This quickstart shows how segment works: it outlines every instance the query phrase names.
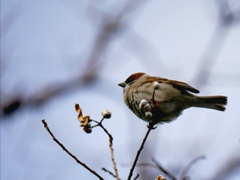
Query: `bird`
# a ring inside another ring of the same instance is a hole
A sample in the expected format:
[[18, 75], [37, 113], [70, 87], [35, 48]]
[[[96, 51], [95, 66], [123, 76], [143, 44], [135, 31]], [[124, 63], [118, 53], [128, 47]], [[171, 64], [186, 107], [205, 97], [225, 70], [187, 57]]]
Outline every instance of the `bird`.
[[197, 96], [192, 93], [199, 93], [199, 90], [183, 82], [149, 75], [142, 72], [138, 72], [131, 75], [123, 82], [118, 84], [123, 90], [124, 102], [135, 115], [141, 119], [147, 122], [155, 124], [161, 124], [171, 122], [182, 114], [183, 110], [193, 107], [196, 107], [212, 109], [220, 111], [225, 111], [225, 105], [227, 105], [227, 97], [222, 95], [208, 96]]

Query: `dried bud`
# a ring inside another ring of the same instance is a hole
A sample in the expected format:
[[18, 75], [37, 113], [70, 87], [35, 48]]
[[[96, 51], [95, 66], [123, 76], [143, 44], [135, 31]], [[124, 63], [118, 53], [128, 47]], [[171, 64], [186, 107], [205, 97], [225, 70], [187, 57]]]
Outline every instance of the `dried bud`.
[[152, 119], [152, 113], [150, 112], [145, 112], [145, 116], [150, 119], [151, 117]]
[[75, 104], [75, 108], [76, 112], [81, 113], [82, 111], [79, 105], [80, 104]]
[[146, 99], [142, 99], [140, 102], [139, 107], [139, 109], [141, 109], [148, 103]]
[[85, 121], [81, 123], [80, 126], [81, 127], [86, 127], [88, 123], [88, 121]]
[[151, 108], [151, 107], [149, 103], [147, 103], [143, 108], [144, 112], [148, 112]]
[[156, 81], [152, 83], [154, 84], [153, 85], [155, 90], [160, 89], [160, 84]]
[[87, 114], [83, 115], [82, 118], [81, 125], [79, 126], [83, 127], [86, 127], [88, 125], [90, 118], [91, 117]]
[[166, 178], [160, 175], [154, 180], [166, 180]]
[[111, 112], [106, 109], [104, 109], [101, 113], [102, 117], [107, 119], [111, 118]]
[[83, 122], [82, 111], [82, 110], [79, 105], [80, 104], [75, 104], [75, 109], [78, 113], [78, 119], [80, 122], [81, 124]]
[[81, 124], [82, 122], [83, 124], [84, 120], [81, 112], [79, 115], [78, 113], [78, 119]]
[[86, 122], [86, 120], [89, 121], [90, 120], [90, 116], [88, 114], [84, 114], [86, 115], [83, 115], [83, 118]]

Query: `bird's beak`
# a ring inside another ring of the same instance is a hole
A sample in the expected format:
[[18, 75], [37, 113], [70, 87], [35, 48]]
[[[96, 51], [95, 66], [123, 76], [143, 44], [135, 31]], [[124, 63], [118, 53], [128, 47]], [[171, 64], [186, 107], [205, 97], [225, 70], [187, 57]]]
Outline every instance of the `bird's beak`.
[[123, 82], [118, 84], [119, 86], [124, 88], [126, 86], [126, 82]]

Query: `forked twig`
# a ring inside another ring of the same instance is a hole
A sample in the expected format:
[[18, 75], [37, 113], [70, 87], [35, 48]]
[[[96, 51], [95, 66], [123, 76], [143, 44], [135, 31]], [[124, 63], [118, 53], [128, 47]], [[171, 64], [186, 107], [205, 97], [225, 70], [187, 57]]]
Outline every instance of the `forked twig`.
[[100, 180], [104, 180], [101, 176], [89, 167], [84, 163], [80, 161], [77, 157], [70, 152], [68, 150], [62, 143], [58, 141], [58, 140], [51, 131], [48, 126], [45, 120], [43, 118], [42, 123], [43, 123], [45, 128], [49, 133], [52, 137], [55, 142], [61, 147], [62, 147], [62, 149], [74, 159], [76, 160], [76, 162], [83, 166], [85, 168], [100, 179]]
[[188, 163], [184, 169], [180, 177], [180, 180], [185, 180], [183, 179], [187, 176], [186, 175], [190, 169], [194, 164], [200, 160], [207, 158], [203, 155], [198, 157], [197, 157]]
[[156, 124], [149, 123], [148, 130], [145, 136], [139, 149], [137, 153], [134, 161], [130, 170], [127, 180], [131, 180], [131, 178], [133, 174], [133, 172], [137, 163], [138, 159], [143, 148], [149, 134], [152, 129], [154, 129], [154, 125]]
[[112, 136], [108, 131], [102, 124], [104, 117], [100, 122], [93, 120], [92, 121], [96, 123], [98, 123], [94, 126], [93, 127], [93, 128], [97, 126], [100, 126], [108, 136], [109, 138], [109, 146], [111, 155], [111, 159], [112, 161], [113, 167], [115, 174], [116, 175], [114, 175], [117, 180], [120, 180], [117, 168], [116, 162], [114, 156], [113, 142], [113, 138]]
[[[112, 171], [105, 169], [107, 168], [102, 168], [102, 170], [108, 173], [113, 177], [116, 178], [116, 177], [113, 172], [110, 172]], [[120, 180], [121, 180], [121, 179], [120, 178]]]

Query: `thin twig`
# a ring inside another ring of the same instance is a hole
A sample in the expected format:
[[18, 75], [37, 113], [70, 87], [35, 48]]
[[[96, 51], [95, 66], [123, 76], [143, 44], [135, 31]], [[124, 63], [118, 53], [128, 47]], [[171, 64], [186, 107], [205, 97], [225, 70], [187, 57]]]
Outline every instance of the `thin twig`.
[[184, 179], [186, 176], [188, 172], [193, 165], [200, 160], [207, 158], [203, 155], [198, 157], [197, 157], [188, 163], [184, 169], [180, 177], [180, 180], [184, 180]]
[[129, 173], [128, 178], [127, 180], [131, 180], [131, 178], [133, 174], [133, 172], [137, 163], [138, 159], [143, 148], [149, 134], [152, 129], [154, 129], [154, 124], [149, 123], [148, 130], [145, 136], [139, 149], [137, 153], [134, 161], [131, 168]]
[[[113, 173], [109, 170], [105, 169], [107, 168], [102, 168], [102, 170], [108, 173], [115, 178], [117, 177], [114, 175], [114, 173]], [[120, 178], [120, 180], [121, 180], [121, 179]]]
[[139, 175], [138, 173], [134, 179], [135, 180], [139, 177]]
[[171, 179], [174, 180], [178, 179], [173, 176], [173, 175], [160, 165], [160, 163], [154, 158], [151, 159], [156, 166], [164, 173]]
[[98, 124], [92, 127], [100, 126], [108, 136], [109, 138], [109, 146], [111, 155], [111, 159], [112, 161], [113, 167], [115, 174], [116, 179], [119, 180], [120, 180], [117, 168], [116, 162], [114, 156], [113, 142], [113, 138], [112, 136], [108, 131], [102, 124], [104, 118], [102, 118], [102, 120], [100, 122], [93, 120], [92, 121], [97, 123]]
[[62, 149], [74, 159], [76, 160], [76, 162], [83, 166], [85, 168], [100, 179], [101, 180], [105, 180], [102, 177], [89, 167], [84, 163], [80, 161], [77, 157], [67, 150], [65, 146], [60, 142], [56, 138], [49, 128], [47, 124], [43, 118], [42, 122], [44, 125], [44, 126], [49, 133], [52, 137], [55, 142], [61, 147], [62, 147]]

